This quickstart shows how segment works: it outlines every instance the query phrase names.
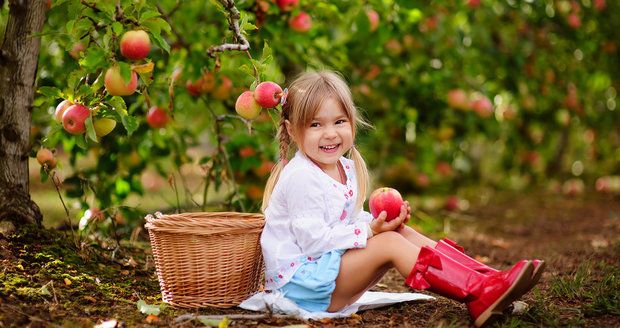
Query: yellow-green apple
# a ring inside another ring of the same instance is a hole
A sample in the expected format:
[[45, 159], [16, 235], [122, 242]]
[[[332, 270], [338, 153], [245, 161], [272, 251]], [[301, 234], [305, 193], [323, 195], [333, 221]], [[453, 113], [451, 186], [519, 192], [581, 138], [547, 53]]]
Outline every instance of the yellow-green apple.
[[161, 128], [165, 126], [169, 120], [169, 118], [165, 110], [156, 106], [152, 106], [149, 110], [146, 117], [146, 120], [149, 126], [153, 128]]
[[43, 166], [47, 165], [48, 168], [51, 169], [55, 168], [57, 163], [55, 158], [51, 150], [47, 148], [40, 148], [36, 154], [36, 158], [38, 162], [41, 166]]
[[254, 98], [262, 108], [272, 108], [278, 105], [281, 99], [283, 90], [279, 85], [273, 82], [267, 81], [259, 84], [254, 91]]
[[298, 4], [299, 0], [277, 0], [276, 2], [281, 11], [285, 11], [286, 12], [290, 11], [295, 8]]
[[85, 124], [86, 119], [90, 116], [90, 109], [83, 105], [79, 104], [75, 104], [68, 107], [64, 112], [62, 118], [63, 124], [63, 128], [68, 132], [75, 135], [84, 133], [86, 129]]
[[403, 199], [399, 192], [395, 189], [387, 187], [382, 187], [377, 189], [372, 192], [369, 198], [369, 206], [371, 213], [376, 219], [382, 211], [386, 211], [387, 215], [386, 217], [386, 221], [390, 221], [394, 219], [400, 215], [401, 208], [404, 203]]
[[100, 118], [96, 120], [95, 119], [94, 126], [95, 132], [97, 137], [102, 137], [107, 135], [112, 131], [113, 131], [117, 123], [116, 120], [115, 120], [108, 118]]
[[312, 19], [308, 13], [302, 11], [298, 14], [290, 19], [289, 22], [289, 26], [292, 30], [300, 33], [304, 33], [309, 31], [311, 29], [312, 25]]
[[262, 109], [260, 105], [256, 100], [252, 91], [244, 91], [237, 99], [235, 105], [235, 109], [238, 114], [242, 117], [246, 119], [251, 120], [257, 117], [260, 113], [261, 109]]
[[379, 24], [379, 20], [380, 18], [378, 12], [373, 9], [371, 9], [366, 11], [367, 16], [370, 24], [370, 31], [373, 32], [378, 29]]
[[216, 99], [221, 100], [225, 100], [229, 98], [233, 84], [232, 80], [226, 76], [222, 76], [220, 85], [212, 92], [212, 96]]
[[148, 55], [150, 51], [151, 45], [150, 39], [147, 33], [143, 30], [134, 30], [125, 32], [121, 38], [120, 43], [120, 50], [122, 55], [126, 58], [133, 60], [139, 60], [144, 58]]
[[74, 104], [71, 101], [67, 100], [63, 100], [62, 102], [58, 104], [55, 110], [54, 117], [55, 121], [56, 121], [62, 124], [62, 117], [66, 109], [72, 105]]
[[461, 89], [452, 89], [448, 91], [447, 98], [448, 105], [453, 108], [463, 110], [468, 110], [470, 105], [467, 93]]
[[110, 95], [117, 96], [125, 96], [130, 95], [134, 93], [136, 89], [138, 84], [137, 75], [134, 71], [131, 71], [131, 76], [130, 80], [126, 83], [123, 78], [120, 71], [120, 67], [116, 65], [109, 68], [106, 72], [104, 81], [105, 87], [107, 91]]
[[81, 53], [86, 49], [86, 48], [83, 43], [79, 42], [74, 44], [69, 52], [69, 54], [72, 58], [76, 59], [80, 58]]

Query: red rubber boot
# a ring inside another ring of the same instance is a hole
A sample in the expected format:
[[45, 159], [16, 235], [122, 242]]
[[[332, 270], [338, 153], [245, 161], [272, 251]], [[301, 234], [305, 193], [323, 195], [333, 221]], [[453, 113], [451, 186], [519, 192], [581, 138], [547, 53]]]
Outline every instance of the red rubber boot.
[[[474, 270], [486, 275], [498, 272], [497, 270], [477, 261], [464, 253], [464, 248], [448, 238], [445, 238], [437, 242], [436, 249], [464, 265]], [[545, 268], [545, 262], [541, 260], [536, 259], [531, 261], [534, 269], [528, 286], [522, 290], [522, 295], [531, 290], [539, 281]]]
[[528, 283], [533, 270], [533, 265], [528, 261], [522, 261], [518, 263], [509, 270], [497, 272], [486, 275], [480, 273], [460, 263], [434, 248], [422, 247], [415, 265], [406, 280], [406, 284], [412, 288], [420, 290], [427, 290], [466, 304], [477, 328], [490, 322], [495, 318], [502, 315], [502, 311], [520, 296], [518, 292]]

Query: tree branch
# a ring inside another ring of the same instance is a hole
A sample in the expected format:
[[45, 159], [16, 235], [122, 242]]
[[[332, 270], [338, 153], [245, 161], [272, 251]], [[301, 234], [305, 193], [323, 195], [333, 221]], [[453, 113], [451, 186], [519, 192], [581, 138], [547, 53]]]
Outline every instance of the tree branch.
[[241, 51], [245, 51], [249, 50], [250, 46], [248, 40], [242, 35], [241, 30], [239, 24], [239, 20], [241, 16], [239, 11], [235, 5], [234, 0], [220, 0], [225, 8], [228, 12], [229, 29], [233, 32], [234, 36], [234, 40], [238, 43], [225, 43], [218, 46], [211, 46], [208, 50], [208, 54], [212, 57], [216, 58], [216, 53], [221, 52], [234, 50]]

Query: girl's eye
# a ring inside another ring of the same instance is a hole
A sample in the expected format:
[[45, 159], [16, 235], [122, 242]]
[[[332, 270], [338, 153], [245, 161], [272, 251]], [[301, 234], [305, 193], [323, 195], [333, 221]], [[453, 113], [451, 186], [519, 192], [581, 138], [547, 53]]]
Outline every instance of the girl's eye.
[[341, 124], [346, 123], [346, 120], [344, 119], [340, 119], [336, 121], [336, 124]]
[[310, 124], [310, 127], [318, 127], [319, 125], [319, 123], [315, 122], [314, 122]]

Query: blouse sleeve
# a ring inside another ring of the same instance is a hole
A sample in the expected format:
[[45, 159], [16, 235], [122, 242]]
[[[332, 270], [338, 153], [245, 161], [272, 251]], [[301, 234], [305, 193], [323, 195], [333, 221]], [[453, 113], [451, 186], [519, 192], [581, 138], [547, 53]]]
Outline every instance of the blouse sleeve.
[[368, 224], [374, 219], [371, 213], [370, 213], [366, 211], [362, 210], [357, 213], [357, 215], [355, 221], [362, 223], [362, 222]]
[[338, 218], [329, 218], [328, 202], [326, 200], [328, 194], [321, 182], [321, 178], [310, 170], [300, 170], [290, 175], [285, 193], [287, 206], [291, 220], [291, 230], [295, 237], [298, 245], [305, 254], [312, 257], [319, 256], [327, 251], [340, 249], [361, 248], [366, 247], [368, 224], [361, 222], [356, 222], [347, 225], [338, 223], [331, 226], [327, 222], [338, 222]]

